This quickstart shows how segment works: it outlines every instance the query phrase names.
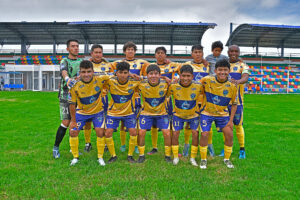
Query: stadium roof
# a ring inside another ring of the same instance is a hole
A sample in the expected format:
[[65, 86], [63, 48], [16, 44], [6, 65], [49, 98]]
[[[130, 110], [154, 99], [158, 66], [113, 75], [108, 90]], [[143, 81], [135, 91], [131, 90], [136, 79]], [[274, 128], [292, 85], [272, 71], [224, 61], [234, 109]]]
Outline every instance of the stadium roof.
[[248, 47], [262, 47], [285, 48], [300, 48], [300, 26], [279, 25], [257, 24], [242, 24], [237, 27], [231, 34], [226, 44], [228, 46], [234, 44], [241, 46]]
[[20, 44], [24, 46], [27, 45], [40, 45], [65, 44], [66, 41], [71, 38], [78, 39], [81, 44], [116, 44], [123, 44], [128, 41], [132, 41], [138, 44], [159, 45], [191, 45], [201, 43], [202, 36], [207, 29], [216, 27], [216, 23], [187, 23], [165, 22], [144, 22], [99, 21], [84, 21], [80, 22], [0, 22], [0, 44], [3, 45], [7, 44], [12, 45], [16, 45]]

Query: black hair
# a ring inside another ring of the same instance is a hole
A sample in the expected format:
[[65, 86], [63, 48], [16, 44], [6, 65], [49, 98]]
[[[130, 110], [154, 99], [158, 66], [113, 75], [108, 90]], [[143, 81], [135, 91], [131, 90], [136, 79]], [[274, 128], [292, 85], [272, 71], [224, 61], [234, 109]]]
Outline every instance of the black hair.
[[191, 49], [192, 53], [194, 50], [203, 50], [203, 46], [199, 45], [201, 44], [195, 44], [197, 45], [193, 45]]
[[80, 65], [80, 69], [83, 68], [83, 69], [87, 69], [92, 68], [93, 70], [93, 65], [91, 61], [87, 60], [82, 60], [84, 61], [81, 61]]
[[182, 72], [187, 72], [193, 74], [193, 69], [191, 65], [187, 64], [185, 65], [183, 65], [180, 69], [180, 74], [184, 73]]
[[211, 49], [212, 51], [216, 48], [221, 48], [219, 49], [223, 50], [223, 43], [220, 41], [216, 41], [212, 43]]
[[123, 47], [123, 52], [125, 52], [127, 48], [134, 48], [135, 51], [137, 51], [137, 47], [136, 44], [131, 41], [129, 41], [125, 43]]
[[150, 64], [147, 68], [146, 72], [147, 74], [151, 72], [152, 71], [157, 71], [160, 75], [161, 71], [160, 68], [155, 64]]
[[162, 51], [166, 54], [167, 52], [166, 48], [162, 46], [161, 47], [157, 47], [155, 50], [155, 54], [156, 53], [161, 50]]
[[92, 53], [96, 48], [100, 48], [103, 52], [103, 48], [102, 45], [96, 44], [94, 44], [93, 46], [92, 44], [91, 51]]
[[116, 71], [129, 71], [130, 67], [129, 63], [125, 62], [122, 62], [118, 63], [116, 67]]
[[222, 59], [218, 61], [217, 61], [215, 65], [215, 69], [217, 69], [219, 67], [228, 67], [230, 70], [230, 64], [228, 60], [226, 59]]
[[79, 44], [79, 41], [75, 39], [69, 39], [66, 43], [66, 44], [68, 48], [71, 42], [75, 42]]

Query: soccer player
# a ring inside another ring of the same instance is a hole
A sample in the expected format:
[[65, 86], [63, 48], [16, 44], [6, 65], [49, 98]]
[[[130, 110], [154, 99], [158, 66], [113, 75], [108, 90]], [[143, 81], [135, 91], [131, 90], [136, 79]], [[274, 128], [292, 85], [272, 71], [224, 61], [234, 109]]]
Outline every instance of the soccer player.
[[[244, 159], [246, 158], [245, 149], [245, 135], [243, 125], [243, 118], [244, 96], [244, 84], [248, 82], [249, 76], [249, 66], [239, 59], [240, 51], [239, 47], [236, 45], [231, 45], [228, 49], [228, 53], [230, 65], [231, 66], [229, 76], [231, 77], [230, 81], [235, 84], [238, 85], [238, 94], [237, 92], [238, 99], [237, 110], [234, 116], [234, 120], [233, 121], [236, 131], [236, 133], [238, 140], [240, 148], [239, 157], [240, 159]], [[229, 106], [229, 110], [231, 113], [231, 109], [232, 107], [230, 104]]]
[[[209, 75], [215, 75], [214, 68], [215, 70], [215, 65], [218, 60], [224, 59], [228, 60], [228, 57], [222, 54], [221, 54], [223, 50], [223, 43], [220, 41], [215, 41], [214, 43], [213, 41], [211, 48], [212, 54], [209, 55], [205, 58], [206, 60], [209, 64]], [[213, 133], [211, 129], [210, 132], [208, 140], [208, 150], [210, 154], [211, 157], [215, 156], [215, 154], [212, 142], [212, 137]]]
[[68, 57], [65, 58], [61, 61], [60, 65], [61, 77], [59, 94], [58, 95], [59, 99], [60, 111], [60, 115], [61, 123], [57, 131], [56, 136], [56, 137], [53, 149], [53, 157], [55, 158], [59, 158], [60, 156], [59, 150], [59, 146], [65, 135], [66, 131], [69, 126], [71, 117], [70, 115], [68, 99], [68, 93], [69, 91], [68, 86], [72, 86], [74, 82], [73, 83], [73, 78], [74, 78], [78, 75], [80, 62], [83, 60], [80, 58], [78, 58], [79, 48], [79, 43], [77, 40], [71, 39], [67, 41], [67, 50], [69, 53]]
[[[125, 43], [123, 47], [123, 52], [125, 55], [125, 59], [121, 60], [114, 61], [112, 64], [114, 71], [116, 68], [117, 64], [121, 62], [125, 62], [129, 63], [130, 67], [130, 73], [134, 74], [141, 75], [145, 72], [146, 68], [149, 64], [149, 62], [145, 60], [140, 59], [136, 59], [135, 56], [137, 50], [137, 46], [133, 42], [129, 41], [130, 42]], [[120, 131], [121, 145], [120, 150], [125, 153], [126, 147], [126, 133], [125, 131], [123, 122], [122, 121]], [[138, 113], [141, 106], [140, 97], [138, 93], [136, 93], [135, 96], [135, 109], [137, 113]], [[136, 145], [136, 153], [138, 153], [138, 150]]]
[[114, 130], [118, 128], [120, 120], [122, 121], [129, 131], [130, 136], [129, 145], [128, 155], [127, 160], [132, 163], [136, 162], [133, 157], [133, 152], [136, 145], [137, 138], [136, 125], [135, 102], [135, 93], [140, 82], [129, 77], [129, 73], [130, 67], [129, 63], [125, 62], [119, 62], [116, 67], [116, 76], [108, 80], [107, 84], [112, 98], [111, 98], [108, 109], [107, 115], [105, 136], [106, 138], [106, 143], [108, 147], [111, 157], [108, 162], [111, 163], [117, 160], [114, 144], [112, 136]]
[[78, 139], [78, 135], [80, 131], [87, 122], [92, 122], [96, 132], [97, 138], [98, 159], [98, 163], [103, 166], [105, 165], [103, 158], [103, 154], [105, 145], [104, 130], [104, 123], [105, 119], [102, 105], [101, 94], [103, 90], [103, 86], [104, 82], [110, 78], [106, 75], [94, 76], [93, 64], [89, 61], [85, 60], [80, 63], [80, 81], [76, 83], [74, 87], [70, 89], [69, 97], [70, 107], [71, 120], [70, 127], [70, 146], [72, 151], [73, 157], [71, 161], [71, 165], [77, 164], [79, 155], [78, 148], [79, 143]]
[[174, 158], [172, 164], [177, 165], [179, 161], [178, 155], [179, 143], [178, 139], [179, 137], [180, 130], [182, 130], [185, 122], [189, 123], [189, 125], [192, 131], [192, 139], [191, 156], [190, 161], [193, 166], [198, 166], [195, 160], [196, 155], [197, 155], [199, 139], [199, 115], [197, 111], [199, 111], [198, 104], [198, 100], [201, 93], [201, 84], [198, 82], [193, 82], [194, 75], [193, 74], [193, 68], [189, 65], [183, 65], [180, 69], [180, 78], [179, 83], [171, 84], [168, 95], [172, 95], [174, 103], [174, 107], [173, 122], [172, 149]]
[[160, 79], [161, 72], [159, 67], [155, 64], [150, 64], [147, 68], [147, 79], [142, 81], [138, 88], [141, 95], [143, 104], [141, 110], [139, 118], [139, 135], [138, 140], [139, 156], [138, 163], [141, 163], [145, 161], [145, 157], [144, 153], [145, 149], [145, 135], [147, 130], [150, 130], [153, 125], [162, 130], [164, 136], [165, 152], [165, 160], [168, 162], [172, 162], [171, 157], [171, 145], [170, 128], [170, 124], [168, 116], [166, 109], [166, 97], [169, 85], [165, 80]]
[[[230, 160], [229, 160], [232, 152], [233, 138], [233, 120], [237, 107], [237, 88], [235, 84], [229, 82], [228, 78], [230, 70], [230, 65], [227, 60], [223, 59], [218, 61], [215, 66], [215, 72], [216, 76], [209, 76], [205, 77], [201, 80], [202, 88], [202, 92], [204, 93], [204, 97], [201, 115], [200, 116], [201, 133], [200, 144], [200, 153], [201, 157], [200, 168], [205, 170], [207, 167], [207, 152], [208, 136], [211, 129], [212, 122], [215, 122], [218, 131], [222, 131], [225, 137], [224, 148], [225, 151], [224, 160], [225, 165], [229, 168], [234, 168], [234, 167]], [[231, 113], [229, 117], [228, 107], [231, 101], [232, 107]]]
[[[167, 56], [167, 51], [165, 47], [161, 46], [162, 47], [157, 47], [155, 50], [155, 54], [156, 62], [155, 64], [159, 66], [161, 72], [161, 76], [163, 76], [167, 77], [172, 80], [176, 72], [177, 74], [180, 67], [181, 67], [181, 63], [171, 62], [168, 61]], [[152, 149], [151, 151], [146, 154], [150, 155], [154, 154], [158, 152], [157, 146], [158, 136], [158, 128], [152, 127], [151, 129]], [[173, 107], [172, 102], [170, 98], [167, 98], [167, 111], [170, 119], [172, 118], [173, 112]]]
[[[194, 60], [186, 62], [185, 64], [192, 66], [193, 70], [193, 76], [194, 76], [193, 80], [199, 82], [203, 77], [207, 76], [209, 72], [209, 68], [205, 65], [206, 62], [203, 57], [203, 48], [201, 45], [197, 44], [198, 45], [193, 45], [191, 49], [191, 55], [193, 59]], [[183, 156], [187, 157], [189, 152], [190, 145], [189, 143], [190, 135], [192, 134], [192, 130], [190, 129], [188, 124], [186, 124], [184, 132], [185, 142], [185, 143], [183, 151]], [[203, 99], [202, 95], [200, 95], [198, 100], [199, 108], [201, 107], [202, 99]]]

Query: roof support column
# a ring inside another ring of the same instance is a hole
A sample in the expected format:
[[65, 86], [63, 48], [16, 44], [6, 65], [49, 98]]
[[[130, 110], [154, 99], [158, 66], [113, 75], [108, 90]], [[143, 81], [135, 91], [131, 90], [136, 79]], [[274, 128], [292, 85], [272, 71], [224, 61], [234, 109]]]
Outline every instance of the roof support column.
[[256, 40], [256, 57], [258, 57], [259, 49], [258, 40]]
[[117, 55], [117, 37], [115, 34], [114, 39], [114, 54]]
[[26, 55], [28, 53], [26, 47], [26, 42], [24, 38], [22, 36], [21, 39], [21, 53], [22, 55]]
[[146, 54], [145, 53], [145, 29], [143, 24], [142, 26], [142, 55]]
[[56, 42], [57, 41], [53, 40], [53, 55], [56, 55], [57, 51], [56, 50]]
[[281, 45], [281, 56], [283, 59], [284, 55], [284, 40], [282, 40]]
[[85, 39], [84, 50], [84, 54], [87, 55], [89, 54], [89, 44], [87, 39]]

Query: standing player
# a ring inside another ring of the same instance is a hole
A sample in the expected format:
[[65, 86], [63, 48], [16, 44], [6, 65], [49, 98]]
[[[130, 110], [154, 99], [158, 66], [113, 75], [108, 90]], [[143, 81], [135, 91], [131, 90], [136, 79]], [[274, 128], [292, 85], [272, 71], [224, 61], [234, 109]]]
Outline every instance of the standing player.
[[68, 91], [69, 93], [68, 85], [72, 86], [74, 82], [72, 78], [74, 78], [78, 75], [80, 62], [83, 60], [80, 58], [78, 58], [79, 48], [79, 43], [77, 40], [71, 39], [67, 41], [67, 50], [69, 53], [68, 57], [65, 58], [61, 61], [60, 65], [61, 77], [59, 95], [60, 115], [61, 123], [57, 131], [56, 136], [55, 143], [53, 149], [53, 157], [55, 158], [59, 158], [60, 156], [59, 150], [59, 146], [62, 140], [63, 139], [67, 129], [69, 127], [71, 116], [70, 117], [68, 98]]
[[[245, 159], [246, 157], [244, 143], [245, 145], [245, 135], [243, 125], [243, 117], [244, 95], [244, 84], [248, 82], [249, 76], [249, 67], [244, 62], [239, 59], [240, 51], [239, 47], [236, 45], [231, 45], [228, 50], [229, 61], [231, 66], [229, 75], [231, 78], [231, 82], [237, 85], [238, 85], [238, 94], [237, 92], [238, 99], [237, 110], [234, 116], [234, 118], [233, 122], [235, 126], [237, 136], [240, 148], [239, 157], [241, 159]], [[229, 106], [229, 110], [230, 112], [232, 107], [230, 104]]]
[[116, 161], [117, 159], [113, 140], [112, 135], [115, 129], [119, 128], [119, 122], [122, 121], [129, 131], [130, 135], [129, 145], [128, 156], [127, 160], [132, 163], [136, 162], [133, 158], [133, 152], [136, 145], [137, 138], [136, 125], [135, 102], [135, 93], [140, 82], [129, 77], [129, 71], [130, 65], [126, 62], [119, 62], [116, 67], [116, 77], [111, 78], [107, 82], [111, 96], [112, 97], [109, 104], [107, 115], [105, 136], [107, 145], [111, 156], [109, 163]]
[[[216, 41], [214, 42], [213, 42], [211, 47], [212, 53], [205, 58], [206, 60], [209, 64], [209, 75], [215, 75], [215, 73], [214, 71], [216, 62], [219, 60], [225, 59], [228, 60], [228, 57], [224, 55], [221, 54], [223, 50], [223, 43], [220, 41]], [[215, 156], [215, 154], [212, 142], [212, 137], [213, 133], [211, 129], [210, 132], [208, 140], [208, 150], [210, 154], [211, 157]]]
[[70, 126], [70, 145], [72, 152], [73, 156], [73, 160], [71, 161], [71, 165], [77, 164], [79, 155], [78, 148], [79, 143], [78, 139], [78, 135], [80, 131], [87, 122], [92, 122], [96, 132], [97, 138], [98, 160], [99, 164], [103, 166], [106, 164], [103, 159], [103, 155], [105, 143], [104, 132], [104, 122], [105, 118], [102, 106], [101, 94], [103, 90], [103, 85], [105, 81], [109, 79], [109, 76], [103, 75], [94, 77], [93, 64], [89, 61], [85, 60], [80, 63], [80, 75], [81, 81], [77, 82], [75, 86], [70, 90], [69, 98], [70, 106], [71, 121]]
[[[215, 122], [218, 131], [222, 131], [225, 137], [224, 148], [225, 152], [224, 161], [225, 165], [229, 168], [235, 168], [229, 159], [231, 155], [232, 151], [233, 139], [233, 121], [234, 115], [236, 111], [237, 105], [237, 100], [236, 96], [237, 92], [237, 88], [235, 84], [229, 82], [228, 78], [230, 70], [230, 65], [228, 61], [224, 59], [217, 62], [215, 66], [215, 70], [216, 76], [207, 76], [201, 80], [204, 97], [202, 111], [200, 117], [201, 130], [202, 130], [200, 141], [200, 153], [201, 157], [200, 168], [205, 170], [207, 167], [207, 152], [208, 136], [211, 129], [212, 122]], [[229, 115], [228, 106], [231, 101], [232, 107], [230, 118]]]
[[[201, 45], [197, 44], [198, 45], [193, 45], [191, 51], [191, 55], [193, 59], [192, 61], [189, 61], [185, 63], [191, 66], [192, 66], [193, 70], [194, 81], [199, 82], [201, 79], [209, 74], [209, 68], [203, 63], [206, 62], [203, 57], [203, 48]], [[188, 123], [185, 127], [184, 133], [185, 139], [185, 143], [183, 151], [183, 156], [187, 157], [188, 155], [190, 145], [189, 144], [190, 134], [191, 136], [192, 131], [189, 127]], [[200, 109], [201, 105], [203, 97], [204, 96], [200, 95], [198, 101], [199, 107]]]
[[[163, 76], [167, 77], [172, 80], [175, 74], [176, 73], [177, 73], [182, 63], [168, 62], [167, 55], [167, 51], [165, 47], [161, 46], [162, 47], [157, 47], [155, 50], [155, 54], [156, 62], [155, 64], [159, 66], [161, 72], [161, 76]], [[154, 154], [158, 152], [157, 146], [158, 136], [158, 128], [151, 127], [152, 150], [149, 153], [148, 151], [148, 155], [150, 155]], [[173, 107], [172, 102], [170, 98], [167, 98], [167, 111], [170, 119], [172, 118], [173, 112]]]
[[193, 166], [198, 166], [195, 160], [196, 155], [197, 155], [199, 139], [199, 115], [197, 111], [199, 111], [198, 104], [199, 97], [201, 92], [201, 84], [193, 81], [194, 76], [193, 73], [193, 68], [189, 65], [183, 65], [180, 69], [180, 78], [179, 83], [173, 84], [170, 87], [168, 95], [173, 95], [174, 107], [173, 122], [172, 149], [174, 158], [172, 164], [177, 165], [179, 161], [178, 155], [179, 143], [178, 139], [179, 137], [180, 130], [182, 130], [185, 122], [189, 123], [190, 128], [192, 131], [192, 139], [191, 156], [190, 161]]
[[[135, 56], [137, 50], [137, 46], [133, 42], [129, 41], [130, 42], [125, 43], [123, 47], [123, 52], [125, 55], [125, 59], [115, 61], [112, 63], [113, 69], [116, 69], [117, 64], [121, 62], [127, 62], [130, 66], [130, 73], [138, 75], [142, 75], [146, 69], [149, 64], [149, 62], [141, 59], [136, 59]], [[126, 147], [125, 145], [126, 141], [126, 134], [123, 123], [121, 123], [120, 135], [121, 141], [121, 145], [120, 150], [125, 153]], [[141, 106], [140, 97], [138, 93], [136, 93], [135, 96], [135, 109], [137, 113], [138, 113]], [[136, 151], [138, 154], [138, 150], [136, 146]], [[137, 140], [136, 143], [137, 145]]]
[[138, 88], [141, 95], [143, 104], [141, 110], [139, 118], [139, 135], [138, 139], [139, 151], [139, 157], [138, 162], [141, 163], [145, 161], [145, 157], [144, 153], [145, 149], [145, 135], [147, 130], [150, 130], [153, 125], [162, 130], [164, 136], [165, 150], [165, 159], [167, 162], [171, 162], [171, 145], [170, 128], [170, 124], [166, 109], [166, 97], [169, 85], [165, 80], [160, 80], [160, 68], [156, 64], [152, 64], [147, 67], [147, 79], [142, 81]]

